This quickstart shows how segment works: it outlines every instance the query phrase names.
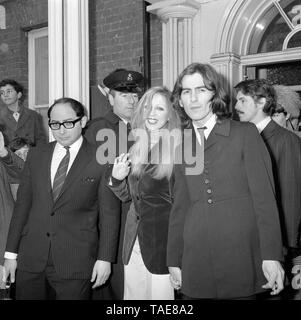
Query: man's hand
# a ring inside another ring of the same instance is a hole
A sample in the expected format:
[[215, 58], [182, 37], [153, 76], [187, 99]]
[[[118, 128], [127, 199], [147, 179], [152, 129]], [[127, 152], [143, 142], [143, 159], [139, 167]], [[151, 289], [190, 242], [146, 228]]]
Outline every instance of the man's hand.
[[8, 152], [5, 146], [4, 138], [2, 133], [0, 130], [0, 157], [4, 157], [7, 156]]
[[10, 279], [11, 283], [14, 283], [15, 281], [15, 274], [17, 267], [17, 260], [15, 259], [5, 259], [4, 264], [4, 272], [2, 276], [2, 280], [5, 284], [7, 280], [10, 275]]
[[181, 270], [179, 267], [168, 267], [170, 275], [170, 281], [172, 286], [175, 290], [179, 290], [180, 289], [182, 285], [182, 281]]
[[111, 271], [111, 263], [106, 261], [98, 260], [95, 263], [92, 274], [91, 282], [95, 282], [92, 288], [93, 289], [104, 284], [106, 282], [110, 275]]
[[262, 264], [262, 268], [264, 275], [268, 281], [266, 284], [262, 286], [265, 289], [272, 289], [271, 294], [272, 295], [276, 295], [280, 293], [283, 289], [284, 288], [283, 284], [284, 278], [284, 271], [280, 263], [281, 262], [269, 260], [264, 260]]

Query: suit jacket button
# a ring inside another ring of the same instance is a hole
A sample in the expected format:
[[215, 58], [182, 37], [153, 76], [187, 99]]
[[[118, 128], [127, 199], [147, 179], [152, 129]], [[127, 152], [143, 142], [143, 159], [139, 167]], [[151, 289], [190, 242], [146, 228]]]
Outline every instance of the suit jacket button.
[[207, 189], [207, 193], [210, 194], [212, 193], [212, 189]]
[[204, 169], [204, 173], [207, 174], [209, 173], [208, 169]]
[[210, 198], [206, 201], [210, 204], [212, 204], [213, 200]]
[[210, 180], [209, 179], [205, 179], [205, 184], [209, 184], [210, 182]]
[[54, 216], [55, 213], [53, 212], [49, 215]]
[[48, 233], [47, 231], [46, 236], [49, 237], [50, 235], [49, 231]]

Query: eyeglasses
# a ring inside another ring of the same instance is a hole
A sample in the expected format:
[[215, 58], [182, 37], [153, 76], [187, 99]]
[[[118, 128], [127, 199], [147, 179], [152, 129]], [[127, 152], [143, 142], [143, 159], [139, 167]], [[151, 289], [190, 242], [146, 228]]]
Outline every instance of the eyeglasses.
[[83, 118], [81, 117], [75, 120], [70, 120], [62, 122], [48, 122], [48, 126], [53, 130], [59, 130], [62, 124], [66, 129], [70, 129], [74, 128], [75, 124], [81, 120]]
[[13, 93], [14, 91], [15, 93], [15, 90], [9, 89], [5, 91], [3, 90], [4, 91], [0, 91], [0, 96], [5, 95], [9, 95]]

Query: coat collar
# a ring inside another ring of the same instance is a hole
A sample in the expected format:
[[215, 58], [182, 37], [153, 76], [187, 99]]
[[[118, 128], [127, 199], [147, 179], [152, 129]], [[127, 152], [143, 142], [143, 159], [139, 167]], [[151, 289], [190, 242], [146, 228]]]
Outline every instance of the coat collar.
[[261, 137], [262, 136], [264, 140], [267, 140], [275, 134], [279, 128], [279, 126], [275, 121], [271, 120], [261, 133]]
[[122, 121], [113, 111], [112, 109], [108, 111], [104, 116], [104, 118], [108, 120], [110, 122], [115, 125], [118, 125], [119, 122]]
[[22, 106], [20, 109], [20, 116], [18, 121], [17, 123], [13, 117], [13, 112], [10, 111], [7, 106], [4, 106], [1, 113], [2, 113], [1, 116], [2, 117], [6, 119], [6, 123], [5, 125], [14, 129], [15, 129], [17, 125], [17, 128], [23, 127], [22, 126], [27, 123], [28, 119], [30, 116], [30, 111], [26, 108]]
[[213, 145], [218, 141], [218, 137], [216, 136], [224, 136], [226, 137], [230, 135], [230, 119], [225, 119], [223, 120], [217, 120], [217, 121], [211, 132], [208, 137], [209, 138], [205, 140], [205, 150], [209, 148]]

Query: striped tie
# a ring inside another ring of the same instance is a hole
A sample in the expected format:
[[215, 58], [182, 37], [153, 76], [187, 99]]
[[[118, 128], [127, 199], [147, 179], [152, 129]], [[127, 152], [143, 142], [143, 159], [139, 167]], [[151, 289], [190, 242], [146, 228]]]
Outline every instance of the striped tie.
[[69, 146], [65, 146], [66, 152], [65, 156], [63, 158], [60, 163], [54, 178], [52, 191], [53, 197], [53, 199], [55, 202], [59, 195], [65, 180], [69, 163], [70, 157], [70, 150], [69, 152], [70, 147]]
[[208, 128], [205, 126], [202, 127], [198, 127], [197, 129], [200, 135], [201, 141], [207, 140], [206, 139], [206, 138], [204, 134], [204, 130]]

